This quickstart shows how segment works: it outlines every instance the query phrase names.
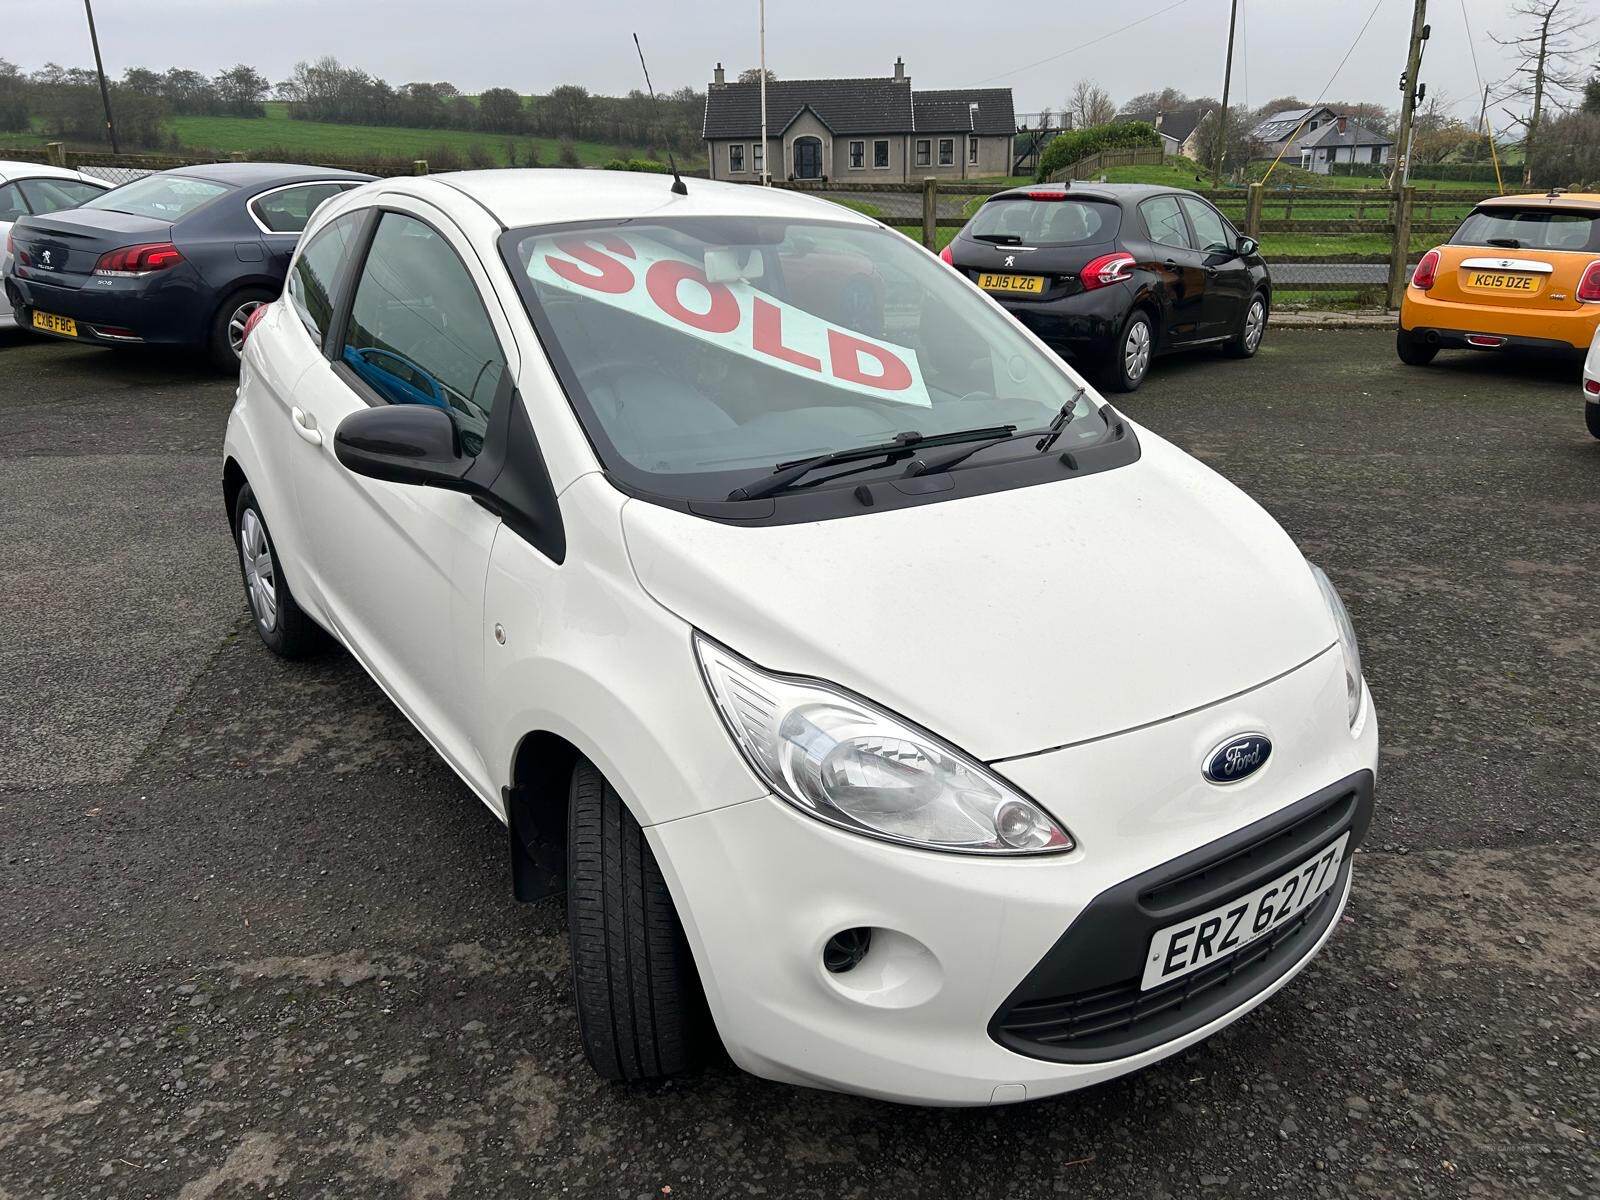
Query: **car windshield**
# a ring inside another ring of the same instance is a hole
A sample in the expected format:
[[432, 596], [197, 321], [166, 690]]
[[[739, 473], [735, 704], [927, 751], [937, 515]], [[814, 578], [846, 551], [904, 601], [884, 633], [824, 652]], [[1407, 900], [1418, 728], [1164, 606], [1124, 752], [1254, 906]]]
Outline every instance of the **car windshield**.
[[[700, 218], [512, 231], [501, 245], [545, 345], [607, 469], [643, 489], [678, 498], [717, 498], [771, 474], [776, 465], [830, 452], [872, 446], [912, 432], [926, 437], [981, 428], [1045, 426], [1071, 401], [1078, 417], [1095, 410], [1076, 377], [981, 295], [908, 238], [875, 226], [766, 218]], [[1107, 436], [1103, 421], [1072, 421], [1058, 443], [1062, 448]], [[1022, 439], [987, 452], [982, 461], [1035, 452], [1033, 440]]]
[[1563, 211], [1546, 208], [1522, 209], [1491, 207], [1478, 210], [1468, 216], [1450, 241], [1456, 245], [1585, 252], [1600, 249], [1600, 223], [1595, 214], [1579, 211]]
[[188, 176], [168, 174], [155, 174], [108, 191], [86, 202], [82, 207], [86, 209], [103, 209], [134, 215], [175, 221], [230, 190], [227, 185]]
[[1108, 242], [1116, 237], [1120, 224], [1120, 210], [1116, 204], [1073, 198], [1038, 200], [1019, 195], [997, 197], [984, 204], [974, 216], [967, 229], [970, 236], [980, 239], [1027, 245], [1064, 245]]

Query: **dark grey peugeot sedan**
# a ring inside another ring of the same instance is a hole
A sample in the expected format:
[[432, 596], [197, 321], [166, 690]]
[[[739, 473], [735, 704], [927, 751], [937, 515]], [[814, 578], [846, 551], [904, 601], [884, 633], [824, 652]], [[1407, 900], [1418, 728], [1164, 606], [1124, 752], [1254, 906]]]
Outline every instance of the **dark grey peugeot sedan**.
[[1154, 356], [1171, 351], [1215, 345], [1239, 359], [1253, 356], [1261, 345], [1271, 305], [1271, 279], [1255, 239], [1242, 235], [1216, 208], [1196, 193], [1151, 185], [1066, 183], [1018, 187], [989, 197], [940, 255], [990, 294], [1045, 343], [1099, 376], [1106, 389], [1128, 393], [1142, 384]]

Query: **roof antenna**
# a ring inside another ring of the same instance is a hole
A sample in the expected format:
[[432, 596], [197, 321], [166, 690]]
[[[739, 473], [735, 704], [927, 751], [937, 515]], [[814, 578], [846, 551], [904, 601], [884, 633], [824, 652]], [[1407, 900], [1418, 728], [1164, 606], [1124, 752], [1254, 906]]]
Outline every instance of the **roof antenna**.
[[[659, 119], [659, 104], [654, 91], [636, 31], [632, 36], [639, 56], [647, 87], [652, 100], [653, 114]], [[669, 144], [667, 148], [669, 163], [674, 179], [671, 190], [674, 194], [687, 195], [687, 189], [678, 170]]]

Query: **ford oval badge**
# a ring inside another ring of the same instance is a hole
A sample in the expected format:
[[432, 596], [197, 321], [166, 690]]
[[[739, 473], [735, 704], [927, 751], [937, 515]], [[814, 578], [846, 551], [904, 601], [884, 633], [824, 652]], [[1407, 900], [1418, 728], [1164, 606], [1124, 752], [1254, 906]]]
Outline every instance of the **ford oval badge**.
[[1203, 776], [1214, 784], [1231, 784], [1245, 779], [1262, 768], [1271, 754], [1272, 742], [1262, 733], [1246, 733], [1232, 737], [1215, 748], [1207, 757], [1203, 766]]

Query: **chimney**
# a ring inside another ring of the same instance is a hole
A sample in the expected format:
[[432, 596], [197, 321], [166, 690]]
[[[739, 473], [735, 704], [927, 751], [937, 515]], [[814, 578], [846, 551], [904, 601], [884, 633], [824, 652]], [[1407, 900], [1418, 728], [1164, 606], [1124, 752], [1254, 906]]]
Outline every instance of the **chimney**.
[[897, 56], [894, 65], [894, 80], [903, 82], [906, 78], [904, 62], [902, 56]]
[[1342, 135], [1347, 132], [1348, 120], [1347, 116], [1341, 115], [1338, 119], [1338, 132]]
[[1155, 129], [1160, 130], [1162, 127], [1165, 113], [1158, 111], [1155, 116], [1153, 124]]
[[714, 72], [714, 78], [713, 82], [714, 86], [721, 86], [725, 84], [725, 72], [722, 64], [717, 62]]

